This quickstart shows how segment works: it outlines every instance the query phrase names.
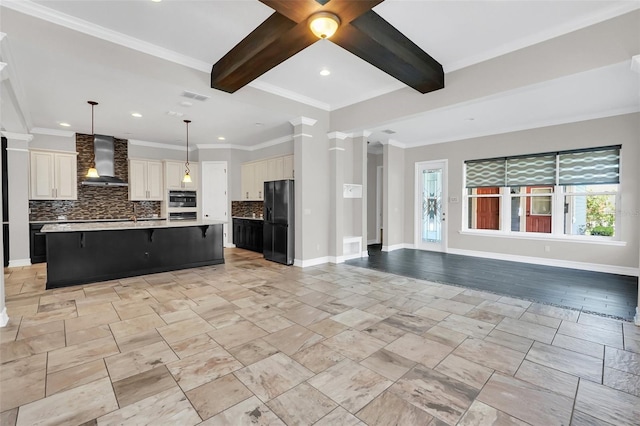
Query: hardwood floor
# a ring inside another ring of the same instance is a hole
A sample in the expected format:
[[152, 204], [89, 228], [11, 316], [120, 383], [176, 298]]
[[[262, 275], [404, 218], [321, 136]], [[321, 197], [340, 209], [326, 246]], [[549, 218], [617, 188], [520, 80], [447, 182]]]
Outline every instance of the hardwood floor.
[[529, 300], [632, 321], [637, 303], [638, 293], [638, 277], [620, 275], [489, 259], [418, 250], [405, 249], [382, 253], [380, 245], [370, 245], [369, 250], [369, 257], [347, 261], [348, 264], [415, 278], [441, 283], [451, 284]]

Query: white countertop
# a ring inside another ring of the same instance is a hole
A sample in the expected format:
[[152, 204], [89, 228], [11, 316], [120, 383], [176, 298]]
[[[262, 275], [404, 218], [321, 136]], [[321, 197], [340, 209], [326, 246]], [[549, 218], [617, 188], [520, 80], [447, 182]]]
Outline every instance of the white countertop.
[[199, 220], [180, 220], [176, 221], [156, 220], [147, 220], [143, 221], [96, 222], [53, 224], [44, 225], [41, 232], [76, 232], [91, 231], [114, 230], [142, 229], [186, 227], [214, 225], [228, 223], [225, 221]]
[[[75, 223], [81, 223], [104, 222], [125, 222], [130, 220], [122, 217], [122, 219], [62, 219], [40, 220], [35, 220], [29, 221], [29, 223], [38, 224]], [[151, 220], [158, 221], [167, 219], [163, 217], [155, 218], [145, 217], [147, 218], [138, 218], [138, 221], [149, 221]]]
[[233, 216], [232, 219], [239, 219], [254, 220], [264, 221], [263, 217], [247, 217], [237, 216]]

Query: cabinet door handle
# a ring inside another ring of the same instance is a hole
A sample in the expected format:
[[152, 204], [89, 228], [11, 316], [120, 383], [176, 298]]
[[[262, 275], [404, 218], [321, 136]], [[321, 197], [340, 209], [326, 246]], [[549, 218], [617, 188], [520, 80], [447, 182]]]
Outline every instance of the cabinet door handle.
[[259, 198], [262, 198], [262, 191], [259, 191]]
[[246, 199], [250, 198], [249, 197], [248, 193], [249, 194], [250, 193], [246, 192]]

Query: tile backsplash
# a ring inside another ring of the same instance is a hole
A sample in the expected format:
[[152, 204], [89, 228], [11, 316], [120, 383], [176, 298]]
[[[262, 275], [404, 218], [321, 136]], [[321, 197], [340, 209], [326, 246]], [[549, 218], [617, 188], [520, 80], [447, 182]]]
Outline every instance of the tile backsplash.
[[[133, 213], [133, 207], [135, 203], [137, 218], [151, 217], [155, 214], [160, 216], [160, 202], [154, 201], [128, 201], [128, 187], [105, 187], [81, 185], [93, 157], [93, 135], [76, 134], [76, 150], [78, 154], [77, 164], [78, 168], [78, 200], [33, 200], [29, 201], [30, 212], [29, 217], [30, 221], [37, 221], [58, 220], [58, 216], [65, 216], [67, 220], [123, 219], [129, 219]], [[127, 140], [115, 139], [114, 160], [115, 175], [123, 180], [128, 182], [128, 153]]]
[[232, 213], [232, 217], [252, 217], [254, 213], [256, 217], [260, 217], [263, 213], [263, 207], [264, 203], [261, 201], [232, 201], [232, 205], [231, 207]]

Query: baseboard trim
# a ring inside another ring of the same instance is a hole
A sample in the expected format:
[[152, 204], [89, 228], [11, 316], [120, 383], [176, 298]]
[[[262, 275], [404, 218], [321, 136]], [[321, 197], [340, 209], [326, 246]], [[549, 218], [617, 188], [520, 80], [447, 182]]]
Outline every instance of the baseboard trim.
[[344, 263], [346, 259], [346, 257], [344, 256], [328, 256], [328, 262], [333, 264], [337, 264]]
[[235, 244], [231, 243], [225, 243], [224, 247], [227, 248], [235, 248], [236, 246]]
[[315, 266], [323, 264], [329, 263], [330, 259], [327, 255], [324, 257], [304, 260], [298, 259], [294, 259], [294, 266], [297, 266], [303, 268]]
[[402, 244], [398, 244], [389, 246], [382, 246], [382, 251], [387, 252], [388, 252], [400, 249], [413, 249], [415, 245], [406, 243], [400, 243]]
[[5, 306], [0, 314], [0, 327], [3, 327], [7, 325], [9, 320], [6, 307]]
[[369, 257], [368, 252], [369, 251], [364, 251], [362, 252], [360, 257], [363, 258], [367, 258]]
[[639, 268], [617, 266], [613, 265], [597, 264], [582, 262], [561, 260], [506, 254], [468, 250], [449, 248], [446, 253], [492, 259], [520, 262], [539, 265], [583, 270], [631, 276], [639, 276]]
[[32, 259], [29, 258], [25, 259], [18, 259], [10, 260], [9, 263], [8, 267], [11, 268], [16, 267], [20, 267], [31, 266], [31, 260]]

